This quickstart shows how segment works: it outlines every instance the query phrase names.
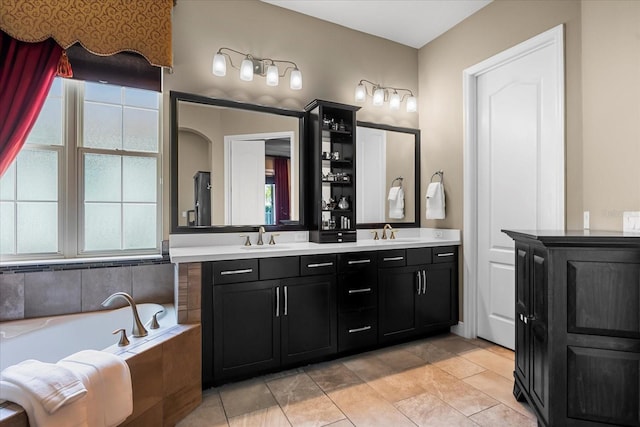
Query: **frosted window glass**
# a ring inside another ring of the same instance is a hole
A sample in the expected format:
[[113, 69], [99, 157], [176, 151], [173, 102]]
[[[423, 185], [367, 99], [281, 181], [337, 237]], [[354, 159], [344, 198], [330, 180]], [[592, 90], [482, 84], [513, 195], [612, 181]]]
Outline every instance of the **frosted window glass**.
[[123, 200], [126, 202], [150, 202], [155, 203], [157, 196], [156, 182], [157, 178], [157, 162], [156, 158], [139, 157], [123, 157]]
[[158, 112], [155, 110], [145, 110], [143, 109], [124, 107], [124, 149], [135, 151], [158, 152]]
[[122, 100], [122, 88], [123, 87], [99, 83], [85, 82], [84, 99], [87, 101], [95, 101], [114, 104], [121, 104]]
[[121, 156], [94, 154], [85, 154], [84, 159], [84, 192], [85, 196], [84, 199], [86, 202], [99, 201], [121, 201]]
[[156, 215], [156, 204], [124, 204], [124, 249], [152, 249], [157, 247], [156, 237], [156, 226], [157, 222]]
[[53, 151], [42, 151], [23, 149], [18, 156], [17, 161], [17, 200], [57, 201], [58, 197], [58, 153]]
[[17, 253], [54, 253], [58, 251], [58, 203], [54, 202], [26, 202], [17, 204]]
[[125, 88], [125, 92], [124, 97], [125, 98], [124, 105], [138, 107], [142, 107], [149, 108], [157, 110], [159, 103], [159, 97], [157, 92], [139, 89], [129, 88]]
[[85, 239], [84, 251], [109, 250], [117, 250], [121, 249], [121, 204], [93, 203], [85, 203], [85, 216], [84, 220], [85, 228]]
[[11, 165], [0, 178], [0, 200], [15, 200], [15, 160]]
[[0, 202], [0, 254], [15, 254], [15, 224], [14, 203], [10, 202]]
[[89, 102], [85, 102], [84, 115], [84, 134], [83, 146], [93, 148], [118, 149], [122, 149], [122, 107], [120, 106], [98, 104]]
[[26, 143], [29, 144], [52, 145], [63, 145], [62, 131], [63, 117], [62, 98], [53, 98], [49, 97], [46, 100], [35, 124], [28, 136]]

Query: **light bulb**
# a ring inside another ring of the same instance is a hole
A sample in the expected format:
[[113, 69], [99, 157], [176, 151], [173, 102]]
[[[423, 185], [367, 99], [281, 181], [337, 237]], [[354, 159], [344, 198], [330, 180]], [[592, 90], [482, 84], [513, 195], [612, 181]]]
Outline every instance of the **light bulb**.
[[361, 83], [356, 86], [355, 93], [355, 102], [364, 102], [366, 98], [366, 90], [365, 85]]
[[409, 112], [416, 112], [417, 110], [417, 99], [415, 96], [411, 95], [411, 96], [407, 98], [406, 111]]
[[212, 73], [217, 76], [225, 76], [226, 74], [226, 60], [224, 55], [220, 53], [216, 53], [213, 58]]
[[272, 64], [267, 67], [266, 78], [266, 84], [269, 86], [277, 86], [279, 83], [279, 71], [276, 65]]
[[290, 88], [293, 90], [300, 90], [302, 87], [302, 75], [300, 70], [296, 68], [297, 69], [295, 69], [291, 71], [290, 82]]
[[252, 81], [253, 79], [253, 62], [250, 58], [246, 58], [242, 61], [240, 69], [240, 79], [244, 81]]
[[373, 99], [373, 105], [376, 106], [382, 106], [384, 102], [384, 91], [382, 88], [378, 88], [374, 90]]
[[394, 92], [394, 93], [390, 95], [389, 102], [390, 109], [396, 111], [400, 109], [400, 105], [401, 101], [400, 96], [397, 92]]

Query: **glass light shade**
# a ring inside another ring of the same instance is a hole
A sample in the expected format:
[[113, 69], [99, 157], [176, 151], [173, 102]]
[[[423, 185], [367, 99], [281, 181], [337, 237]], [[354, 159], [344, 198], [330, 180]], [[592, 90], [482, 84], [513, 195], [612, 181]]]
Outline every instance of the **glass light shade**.
[[225, 56], [219, 53], [216, 53], [213, 58], [212, 73], [217, 76], [225, 76], [226, 74], [226, 61]]
[[416, 112], [417, 110], [417, 99], [415, 96], [411, 96], [407, 98], [406, 111], [409, 112]]
[[253, 79], [253, 61], [248, 58], [246, 58], [242, 61], [240, 69], [240, 79], [244, 81], [252, 81]]
[[356, 86], [355, 93], [355, 102], [364, 102], [366, 98], [366, 90], [365, 85], [361, 83]]
[[400, 95], [396, 92], [395, 92], [391, 94], [389, 99], [390, 109], [396, 111], [400, 109], [400, 105], [401, 101]]
[[376, 106], [382, 106], [384, 102], [384, 91], [382, 88], [378, 88], [374, 90], [373, 99], [373, 105]]
[[295, 69], [291, 71], [290, 82], [290, 88], [293, 90], [300, 90], [302, 87], [302, 75], [300, 70], [299, 69]]
[[276, 65], [272, 64], [267, 67], [266, 78], [266, 84], [269, 86], [277, 86], [279, 83], [279, 71]]

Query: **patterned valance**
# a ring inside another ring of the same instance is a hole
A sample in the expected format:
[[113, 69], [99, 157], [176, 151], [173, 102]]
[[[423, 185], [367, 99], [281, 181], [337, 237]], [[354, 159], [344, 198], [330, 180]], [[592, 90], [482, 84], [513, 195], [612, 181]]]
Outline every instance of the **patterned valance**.
[[143, 56], [153, 65], [170, 67], [172, 63], [172, 43], [171, 14], [174, 0], [0, 0], [0, 29], [15, 39], [27, 42], [39, 42], [51, 37], [65, 49], [78, 42], [87, 50], [97, 55], [106, 56], [125, 51], [136, 52]]

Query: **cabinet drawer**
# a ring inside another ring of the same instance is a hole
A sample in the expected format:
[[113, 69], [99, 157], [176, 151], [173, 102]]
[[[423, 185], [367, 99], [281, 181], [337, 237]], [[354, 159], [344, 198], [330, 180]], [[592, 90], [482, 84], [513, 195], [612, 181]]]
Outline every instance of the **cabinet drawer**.
[[336, 271], [336, 256], [332, 254], [327, 255], [316, 255], [300, 256], [300, 274], [303, 276], [313, 275], [334, 274]]
[[247, 259], [245, 260], [234, 260], [215, 262], [213, 264], [213, 281], [214, 285], [223, 284], [245, 282], [258, 280], [258, 259]]
[[377, 320], [377, 311], [375, 308], [361, 311], [340, 314], [338, 322], [338, 352], [373, 346], [377, 344], [377, 335], [378, 331]]
[[293, 257], [259, 258], [260, 280], [264, 280], [286, 278], [299, 276], [299, 257], [293, 256]]
[[404, 249], [397, 249], [393, 250], [378, 251], [378, 268], [398, 267], [406, 266], [406, 254]]
[[432, 248], [411, 248], [407, 250], [407, 265], [422, 265], [431, 263], [432, 259]]
[[338, 271], [341, 272], [357, 271], [372, 270], [372, 271], [376, 269], [376, 252], [357, 252], [355, 253], [338, 254]]
[[432, 248], [432, 253], [433, 263], [439, 263], [456, 262], [457, 258], [458, 246], [447, 246], [445, 247], [436, 247]]
[[372, 269], [369, 271], [361, 272], [361, 271], [341, 273], [338, 280], [338, 303], [339, 311], [342, 312], [353, 310], [359, 310], [365, 308], [377, 307], [377, 274], [376, 270]]

